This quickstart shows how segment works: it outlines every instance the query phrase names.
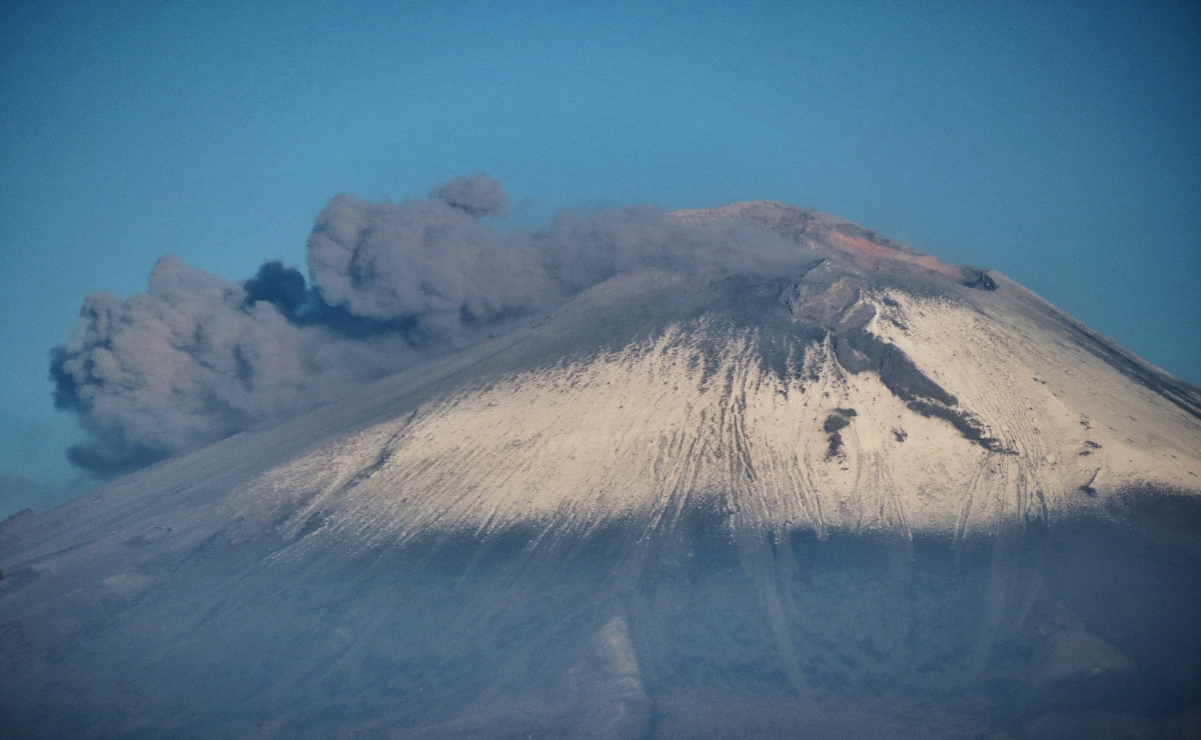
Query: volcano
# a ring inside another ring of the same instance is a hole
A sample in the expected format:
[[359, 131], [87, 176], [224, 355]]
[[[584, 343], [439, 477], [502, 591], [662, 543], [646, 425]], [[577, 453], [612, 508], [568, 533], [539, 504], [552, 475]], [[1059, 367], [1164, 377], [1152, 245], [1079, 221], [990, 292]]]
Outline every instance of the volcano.
[[0, 724], [10, 737], [1015, 737], [1195, 736], [1201, 722], [1201, 390], [1155, 368], [995, 271], [953, 266], [831, 215], [770, 201], [671, 213], [684, 224], [742, 221], [790, 240], [799, 258], [786, 270], [721, 275], [646, 269], [617, 275], [545, 310], [507, 321], [491, 338], [384, 378], [333, 404], [154, 465], [44, 514], [21, 513], [0, 525]]

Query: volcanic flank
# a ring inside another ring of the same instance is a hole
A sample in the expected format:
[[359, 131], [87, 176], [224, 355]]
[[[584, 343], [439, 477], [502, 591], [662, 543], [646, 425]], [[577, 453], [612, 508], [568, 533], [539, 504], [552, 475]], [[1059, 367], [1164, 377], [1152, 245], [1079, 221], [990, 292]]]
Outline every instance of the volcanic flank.
[[[0, 524], [0, 689], [6, 692], [0, 722], [27, 735], [333, 736], [892, 737], [1058, 736], [1121, 723], [1149, 736], [1195, 730], [1201, 692], [1201, 391], [1154, 368], [994, 271], [952, 266], [830, 215], [767, 201], [667, 214], [639, 233], [712, 234], [771, 252], [764, 260], [634, 260], [573, 284], [551, 259], [512, 267], [542, 288], [461, 319], [474, 335], [311, 412], [253, 429], [130, 475], [52, 512]], [[499, 195], [459, 186], [428, 207], [451, 221], [501, 208]], [[391, 319], [396, 293], [365, 300], [348, 280], [343, 303]], [[287, 318], [303, 322], [304, 280], [296, 277]], [[320, 221], [314, 239], [360, 244]], [[223, 288], [238, 307], [256, 305], [244, 286]], [[84, 357], [80, 342], [62, 357]]]
[[[953, 267], [829, 216], [772, 202], [672, 214], [685, 223], [737, 218], [763, 224], [795, 241], [810, 259], [786, 275], [685, 276], [650, 270], [611, 279], [536, 322], [470, 354], [473, 370], [486, 360], [487, 373], [448, 369], [436, 392], [388, 413], [388, 419], [295, 458], [250, 485], [267, 490], [288, 490], [290, 502], [324, 521], [318, 540], [345, 530], [352, 542], [401, 540], [432, 528], [478, 532], [530, 523], [553, 530], [583, 528], [634, 515], [658, 523], [689, 506], [720, 501], [740, 528], [881, 529], [938, 531], [955, 534], [1100, 505], [1110, 496], [1137, 486], [1198, 490], [1198, 391], [1139, 361], [998, 274]], [[371, 397], [392, 398], [385, 382]]]

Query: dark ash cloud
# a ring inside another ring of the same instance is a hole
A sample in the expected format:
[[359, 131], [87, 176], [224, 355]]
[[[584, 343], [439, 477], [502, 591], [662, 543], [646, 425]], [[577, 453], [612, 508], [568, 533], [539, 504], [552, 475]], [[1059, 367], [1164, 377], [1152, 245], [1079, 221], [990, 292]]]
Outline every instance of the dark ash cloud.
[[306, 389], [309, 372], [301, 350], [301, 329], [290, 323], [270, 301], [247, 303], [245, 289], [166, 256], [153, 267], [147, 291], [123, 301], [109, 293], [95, 293], [86, 297], [72, 340], [53, 351], [51, 373], [56, 384], [55, 405], [75, 412], [91, 438], [67, 453], [75, 465], [99, 472], [116, 472], [134, 468], [223, 437], [271, 416], [274, 409], [297, 404]]
[[461, 313], [475, 320], [485, 320], [533, 306], [548, 292], [547, 276], [533, 250], [519, 248], [483, 226], [466, 210], [457, 208], [440, 199], [411, 200], [399, 205], [364, 201], [352, 195], [338, 195], [320, 213], [308, 242], [308, 267], [323, 301], [359, 317], [386, 322], [419, 316], [438, 324], [453, 324]]
[[294, 317], [302, 306], [308, 302], [309, 294], [303, 274], [295, 268], [285, 267], [281, 261], [271, 261], [262, 265], [254, 278], [246, 281], [243, 287], [246, 293], [245, 304], [250, 306], [259, 301], [265, 301], [274, 305], [285, 316]]
[[491, 326], [535, 308], [550, 305], [617, 274], [651, 267], [686, 272], [766, 272], [799, 259], [797, 245], [746, 223], [687, 224], [648, 208], [560, 214], [545, 232], [499, 233], [479, 219], [505, 213], [509, 199], [500, 183], [477, 173], [432, 189], [430, 197], [377, 203], [346, 195], [335, 196], [317, 217], [306, 248], [310, 283], [300, 271], [277, 261], [265, 263], [254, 277], [233, 284], [167, 255], [153, 267], [147, 290], [124, 300], [104, 291], [87, 296], [71, 339], [51, 352], [56, 406], [74, 413], [89, 439], [67, 451], [75, 465], [98, 474], [118, 474], [213, 442], [252, 426], [282, 418], [327, 402], [357, 386], [473, 340]]

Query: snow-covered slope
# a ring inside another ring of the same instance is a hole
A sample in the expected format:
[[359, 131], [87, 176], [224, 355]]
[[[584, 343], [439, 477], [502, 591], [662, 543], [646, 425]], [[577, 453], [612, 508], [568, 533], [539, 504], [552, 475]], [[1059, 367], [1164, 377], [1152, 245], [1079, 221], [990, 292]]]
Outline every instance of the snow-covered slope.
[[[478, 532], [528, 523], [554, 530], [584, 531], [605, 521], [635, 516], [653, 527], [699, 501], [720, 500], [731, 508], [738, 527], [934, 531], [956, 534], [1103, 505], [1111, 496], [1142, 486], [1201, 492], [1201, 395], [1101, 338], [996, 272], [986, 275], [990, 289], [970, 288], [947, 278], [960, 270], [899, 247], [874, 244], [865, 268], [858, 252], [836, 250], [838, 231], [817, 243], [784, 229], [819, 259], [805, 273], [786, 277], [699, 280], [664, 274], [618, 278], [567, 307], [533, 331], [564, 342], [560, 355], [548, 354], [534, 336], [507, 352], [516, 359], [468, 378], [384, 421], [365, 426], [267, 471], [230, 494], [238, 514], [252, 518], [264, 501], [289, 500], [297, 530], [320, 514], [321, 534], [368, 546], [404, 540], [432, 528]], [[810, 213], [769, 203], [717, 208], [716, 215], [749, 215], [780, 228], [768, 214]], [[588, 323], [638, 328], [594, 344]], [[816, 214], [811, 223], [846, 223]], [[683, 218], [712, 217], [714, 212], [687, 212]]]
[[840, 364], [829, 337], [783, 356], [785, 373], [763, 363], [767, 338], [757, 326], [724, 327], [708, 315], [673, 324], [620, 348], [567, 358], [545, 367], [500, 375], [429, 400], [408, 415], [371, 426], [260, 476], [236, 496], [253, 509], [269, 491], [284, 490], [305, 501], [303, 513], [326, 512], [325, 528], [358, 542], [399, 541], [432, 527], [481, 530], [532, 521], [550, 527], [587, 528], [608, 519], [637, 515], [653, 523], [676, 515], [693, 500], [721, 496], [733, 508], [737, 526], [925, 530], [956, 532], [1098, 504], [1125, 489], [1146, 485], [1193, 490], [1201, 489], [1201, 425], [1195, 416], [1078, 344], [1040, 324], [1038, 315], [1015, 311], [1006, 291], [1028, 300], [1022, 289], [1000, 278], [1003, 288], [973, 303], [943, 296], [927, 297], [886, 289], [859, 298], [876, 313], [864, 330], [903, 351], [919, 370], [958, 401], [951, 406], [992, 442], [985, 445], [946, 419], [912, 408], [873, 372], [852, 373]]

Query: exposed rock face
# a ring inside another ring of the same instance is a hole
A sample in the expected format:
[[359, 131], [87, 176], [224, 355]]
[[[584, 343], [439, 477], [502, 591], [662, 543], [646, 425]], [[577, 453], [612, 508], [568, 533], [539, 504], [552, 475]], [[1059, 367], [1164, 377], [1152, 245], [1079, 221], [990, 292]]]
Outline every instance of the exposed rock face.
[[650, 271], [619, 276], [489, 342], [383, 380], [359, 394], [282, 425], [255, 430], [129, 476], [50, 513], [8, 521], [0, 531], [0, 726], [28, 736], [596, 736], [951, 737], [1042, 731], [1103, 710], [1133, 716], [1143, 727], [1185, 726], [1201, 699], [1201, 391], [1146, 364], [995, 272], [955, 267], [831, 216], [771, 202], [676, 213], [683, 220], [744, 219], [791, 238], [802, 256], [786, 274], [699, 276]]

